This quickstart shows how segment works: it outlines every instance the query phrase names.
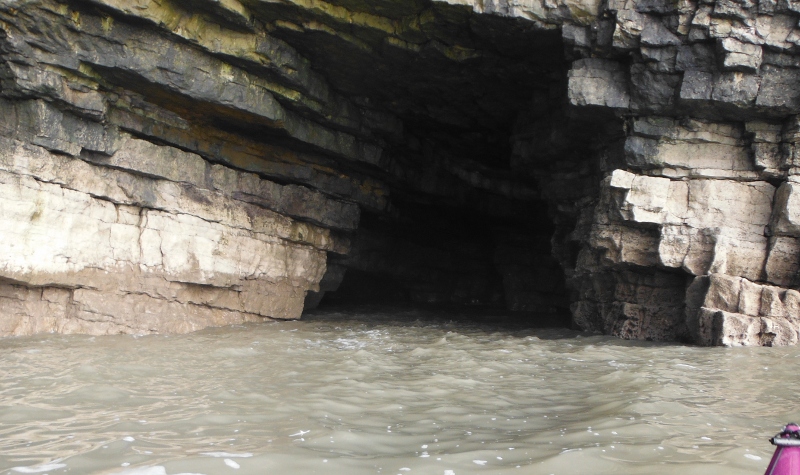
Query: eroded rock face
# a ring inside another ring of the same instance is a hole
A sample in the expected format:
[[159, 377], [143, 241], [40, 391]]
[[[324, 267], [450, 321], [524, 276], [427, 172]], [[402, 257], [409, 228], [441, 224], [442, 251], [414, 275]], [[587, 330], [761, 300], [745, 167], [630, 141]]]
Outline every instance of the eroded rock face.
[[[798, 13], [788, 6], [726, 2], [664, 2], [608, 2], [614, 34], [583, 43], [574, 42], [575, 55], [598, 54], [606, 59], [587, 74], [585, 60], [574, 61], [569, 84], [570, 101], [577, 106], [617, 107], [617, 115], [625, 118], [624, 137], [604, 165], [599, 197], [582, 216], [571, 237], [582, 243], [572, 279], [574, 320], [581, 326], [633, 338], [682, 339], [708, 345], [795, 345], [799, 335], [793, 299], [797, 269], [796, 233], [791, 226], [796, 116], [800, 107], [794, 89]], [[609, 91], [609, 71], [624, 70], [630, 103], [610, 103], [601, 91]]]
[[272, 318], [293, 318], [326, 300], [353, 303], [375, 300], [502, 308], [527, 315], [532, 324], [566, 317], [579, 328], [635, 339], [680, 340], [709, 345], [793, 345], [799, 340], [800, 194], [796, 160], [800, 109], [800, 10], [779, 2], [612, 0], [507, 1], [435, 0], [236, 1], [0, 0], [0, 332], [0, 336], [47, 331], [95, 333], [189, 331], [207, 326]]
[[260, 178], [208, 163], [196, 155], [165, 146], [157, 146], [122, 133], [116, 139], [117, 151], [108, 157], [87, 160], [53, 153], [40, 146], [0, 137], [0, 248], [2, 276], [9, 281], [2, 286], [3, 334], [21, 334], [44, 331], [99, 333], [175, 331], [190, 331], [208, 326], [258, 320], [266, 317], [297, 318], [301, 314], [306, 290], [315, 290], [325, 271], [326, 251], [344, 252], [347, 242], [333, 237], [328, 229], [298, 221], [235, 197], [255, 187], [254, 196], [259, 197]]

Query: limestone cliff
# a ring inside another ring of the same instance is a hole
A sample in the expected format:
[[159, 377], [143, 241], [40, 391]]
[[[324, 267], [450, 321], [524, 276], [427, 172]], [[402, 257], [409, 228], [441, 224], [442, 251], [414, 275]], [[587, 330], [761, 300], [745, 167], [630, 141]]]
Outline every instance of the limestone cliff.
[[800, 6], [784, 1], [715, 0], [328, 0], [0, 0], [0, 336], [38, 332], [133, 333], [189, 331], [207, 326], [272, 318], [290, 319], [325, 300], [344, 302], [390, 301], [501, 307], [526, 314], [533, 324], [565, 318], [577, 327], [635, 339], [680, 340], [709, 345], [796, 344], [800, 330], [800, 194], [795, 147], [800, 138]]

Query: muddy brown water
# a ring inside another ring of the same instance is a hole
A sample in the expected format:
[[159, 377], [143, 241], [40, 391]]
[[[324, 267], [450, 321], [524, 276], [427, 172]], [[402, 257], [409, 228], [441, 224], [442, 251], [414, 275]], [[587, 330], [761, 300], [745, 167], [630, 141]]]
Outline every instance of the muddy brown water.
[[800, 348], [709, 348], [627, 341], [557, 329], [536, 329], [458, 322], [413, 311], [336, 313], [328, 311], [299, 322], [277, 322], [212, 329], [185, 335], [87, 337], [48, 335], [0, 339], [0, 473], [168, 475], [185, 474], [393, 474], [465, 475], [470, 474], [632, 474], [729, 475], [762, 474], [773, 451], [767, 439], [789, 420], [798, 420]]

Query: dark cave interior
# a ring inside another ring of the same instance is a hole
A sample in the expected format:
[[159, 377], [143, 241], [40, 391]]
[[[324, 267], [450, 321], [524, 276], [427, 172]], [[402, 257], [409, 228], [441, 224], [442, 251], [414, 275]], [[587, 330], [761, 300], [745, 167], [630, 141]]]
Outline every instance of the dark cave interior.
[[[323, 280], [320, 294], [307, 299], [307, 307], [366, 303], [419, 304], [469, 308], [503, 309], [529, 317], [532, 323], [557, 321], [568, 326], [569, 306], [564, 272], [554, 256], [552, 240], [556, 234], [554, 203], [542, 194], [542, 185], [559, 187], [552, 175], [558, 174], [561, 181], [584, 178], [596, 173], [588, 158], [595, 155], [597, 121], [592, 117], [574, 117], [567, 107], [565, 49], [558, 30], [540, 30], [527, 21], [475, 14], [466, 8], [420, 1], [403, 14], [421, 19], [424, 36], [412, 47], [398, 48], [368, 30], [352, 26], [344, 36], [306, 28], [276, 27], [271, 33], [296, 48], [339, 92], [365, 107], [392, 114], [402, 122], [402, 134], [380, 136], [386, 165], [382, 170], [355, 164], [352, 168], [383, 180], [390, 189], [390, 206], [384, 210], [364, 209], [348, 255], [329, 257], [329, 269], [336, 278]], [[295, 22], [312, 21], [307, 11], [260, 3], [258, 13], [268, 19], [295, 18]], [[585, 194], [587, 190], [578, 188], [571, 195]], [[576, 172], [574, 162], [583, 164]]]

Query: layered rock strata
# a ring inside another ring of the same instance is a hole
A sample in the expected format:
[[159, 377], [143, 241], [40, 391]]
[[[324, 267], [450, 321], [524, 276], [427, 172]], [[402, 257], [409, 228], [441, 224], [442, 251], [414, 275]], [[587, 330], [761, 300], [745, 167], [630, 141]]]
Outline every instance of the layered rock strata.
[[[608, 2], [608, 20], [597, 20], [597, 35], [573, 43], [577, 57], [569, 74], [568, 94], [573, 105], [614, 109], [623, 120], [623, 137], [605, 151], [599, 195], [571, 236], [582, 244], [572, 276], [573, 289], [573, 318], [580, 326], [631, 338], [682, 339], [708, 345], [766, 345], [795, 344], [799, 338], [794, 299], [798, 261], [797, 234], [788, 223], [795, 208], [790, 202], [795, 180], [794, 137], [800, 103], [796, 94], [798, 72], [795, 60], [798, 13], [790, 5], [725, 2], [680, 2], [673, 4]], [[602, 21], [610, 22], [607, 35], [600, 35]], [[600, 50], [603, 59], [585, 57]]]
[[789, 2], [720, 0], [398, 1], [225, 0], [221, 1], [0, 0], [0, 313], [0, 335], [41, 332], [134, 333], [189, 331], [207, 326], [274, 318], [295, 318], [319, 304], [382, 301], [502, 308], [523, 314], [534, 324], [565, 318], [578, 328], [635, 339], [678, 340], [708, 345], [794, 345], [800, 338], [800, 183], [796, 151], [800, 133], [800, 10]]
[[[272, 198], [270, 192], [282, 193], [254, 175], [211, 164], [196, 155], [120, 133], [113, 138], [113, 154], [95, 156], [84, 148], [81, 157], [55, 153], [47, 148], [11, 138], [0, 138], [0, 220], [0, 251], [4, 283], [0, 286], [1, 332], [15, 334], [50, 331], [102, 334], [111, 333], [186, 332], [209, 326], [260, 320], [267, 317], [296, 318], [301, 314], [306, 291], [316, 288], [325, 271], [326, 252], [346, 252], [347, 241], [333, 237], [328, 229], [288, 217], [253, 203]], [[30, 101], [7, 106], [5, 119], [15, 120], [12, 111], [26, 111], [39, 120], [50, 110], [44, 102]]]

